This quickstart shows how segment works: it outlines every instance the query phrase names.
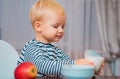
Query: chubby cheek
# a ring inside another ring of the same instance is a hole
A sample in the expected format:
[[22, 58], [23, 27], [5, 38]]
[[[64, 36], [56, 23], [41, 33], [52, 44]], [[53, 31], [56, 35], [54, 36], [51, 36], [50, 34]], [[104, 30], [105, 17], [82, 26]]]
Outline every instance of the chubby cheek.
[[49, 31], [49, 33], [48, 31], [46, 35], [48, 35], [48, 37], [54, 38], [57, 34], [57, 32], [53, 31]]
[[55, 39], [56, 35], [57, 34], [50, 32], [46, 32], [48, 33], [44, 33], [43, 36], [46, 40], [51, 41], [53, 41]]
[[53, 30], [55, 31], [48, 29], [50, 30], [45, 32], [47, 33], [44, 33], [48, 40], [52, 42], [57, 42], [58, 41], [63, 37], [64, 33], [65, 32], [60, 33], [56, 30]]

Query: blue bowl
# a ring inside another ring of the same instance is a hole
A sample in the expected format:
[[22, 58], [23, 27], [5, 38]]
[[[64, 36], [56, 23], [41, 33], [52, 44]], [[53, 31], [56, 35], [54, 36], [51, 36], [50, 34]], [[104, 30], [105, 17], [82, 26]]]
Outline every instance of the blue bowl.
[[63, 65], [63, 68], [62, 66], [61, 72], [62, 76], [68, 79], [91, 79], [94, 75], [94, 67], [93, 66], [83, 65]]

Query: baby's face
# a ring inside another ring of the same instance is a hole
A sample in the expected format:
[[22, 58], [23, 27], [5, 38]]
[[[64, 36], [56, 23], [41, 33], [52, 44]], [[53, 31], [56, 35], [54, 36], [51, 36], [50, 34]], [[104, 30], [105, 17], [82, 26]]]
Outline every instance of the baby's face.
[[56, 42], [60, 40], [63, 36], [64, 34], [64, 30], [66, 19], [66, 17], [64, 13], [62, 12], [63, 13], [56, 12], [52, 10], [48, 10], [48, 11], [41, 22], [41, 32], [42, 30], [41, 35], [43, 40], [44, 38], [44, 42], [47, 43]]

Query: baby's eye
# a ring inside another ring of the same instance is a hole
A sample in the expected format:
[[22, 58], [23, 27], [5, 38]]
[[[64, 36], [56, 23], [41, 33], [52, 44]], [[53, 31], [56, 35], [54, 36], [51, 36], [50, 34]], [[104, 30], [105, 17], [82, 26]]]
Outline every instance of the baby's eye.
[[54, 28], [58, 28], [58, 25], [53, 25]]
[[63, 24], [62, 28], [64, 29], [65, 26]]

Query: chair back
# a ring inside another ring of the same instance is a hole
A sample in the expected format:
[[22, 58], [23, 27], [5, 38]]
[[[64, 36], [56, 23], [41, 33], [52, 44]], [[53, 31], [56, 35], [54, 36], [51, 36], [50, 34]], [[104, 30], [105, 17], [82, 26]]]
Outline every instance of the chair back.
[[14, 71], [17, 65], [17, 61], [19, 57], [19, 54], [18, 53], [13, 46], [9, 44], [9, 43], [2, 40], [0, 40], [0, 79], [14, 79]]

